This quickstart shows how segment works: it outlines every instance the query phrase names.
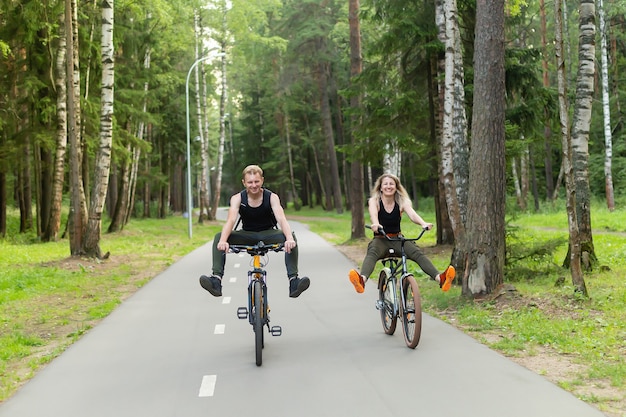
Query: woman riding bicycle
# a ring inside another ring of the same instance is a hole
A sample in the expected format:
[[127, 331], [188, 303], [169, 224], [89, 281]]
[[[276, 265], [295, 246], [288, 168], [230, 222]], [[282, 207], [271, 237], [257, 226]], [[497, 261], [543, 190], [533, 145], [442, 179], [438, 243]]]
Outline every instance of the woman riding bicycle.
[[[362, 264], [361, 273], [354, 269], [349, 271], [349, 278], [358, 293], [363, 293], [365, 285], [378, 260], [389, 256], [389, 249], [393, 248], [395, 252], [399, 254], [401, 250], [399, 241], [389, 241], [378, 231], [381, 227], [387, 235], [396, 236], [401, 233], [400, 225], [402, 213], [406, 212], [410, 220], [428, 230], [432, 229], [433, 224], [425, 222], [419, 214], [413, 209], [411, 201], [406, 190], [400, 182], [399, 178], [391, 174], [387, 173], [380, 176], [375, 183], [368, 203], [371, 222], [371, 228], [374, 233], [374, 238], [369, 242], [366, 255]], [[440, 273], [417, 245], [413, 242], [405, 242], [405, 249], [407, 257], [417, 263], [423, 271], [439, 284], [442, 291], [448, 291], [455, 277], [455, 269], [452, 265], [448, 266], [444, 272]]]

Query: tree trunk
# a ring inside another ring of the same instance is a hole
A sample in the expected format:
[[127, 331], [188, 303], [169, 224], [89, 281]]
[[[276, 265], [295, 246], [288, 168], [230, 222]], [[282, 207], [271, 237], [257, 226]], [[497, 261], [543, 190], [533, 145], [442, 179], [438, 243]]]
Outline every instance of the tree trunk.
[[[335, 210], [339, 214], [343, 213], [343, 205], [338, 166], [332, 123], [332, 118], [330, 109], [328, 93], [327, 70], [327, 63], [318, 63], [318, 84], [320, 96], [320, 109], [323, 133], [326, 140], [327, 153], [329, 164], [329, 169], [328, 176], [331, 182], [330, 186]], [[326, 210], [330, 210], [329, 206]]]
[[81, 151], [79, 134], [80, 130], [80, 83], [78, 67], [78, 41], [76, 0], [66, 0], [65, 4], [66, 8], [66, 32], [67, 54], [66, 58], [67, 68], [67, 99], [68, 141], [70, 148], [70, 192], [71, 196], [70, 211], [68, 222], [68, 228], [70, 236], [70, 251], [72, 256], [79, 256], [83, 254], [82, 243], [86, 225], [86, 205], [82, 179]]
[[589, 133], [590, 129], [595, 86], [596, 69], [595, 60], [595, 38], [596, 34], [595, 19], [595, 0], [581, 0], [579, 11], [580, 21], [579, 52], [579, 64], [576, 85], [576, 98], [574, 108], [572, 127], [572, 167], [574, 176], [576, 204], [577, 208], [576, 212], [580, 236], [581, 254], [585, 253], [585, 258], [590, 261], [583, 266], [589, 270], [597, 261], [593, 241], [591, 223], [591, 196], [589, 180]]
[[[199, 211], [198, 220], [201, 224], [205, 217], [211, 219], [210, 209], [209, 182], [209, 153], [208, 136], [205, 135], [203, 119], [206, 115], [201, 104], [202, 91], [200, 87], [200, 70], [204, 67], [204, 63], [200, 63], [196, 68], [194, 73], [195, 79], [196, 114], [198, 126], [198, 136], [200, 143], [200, 156], [201, 172], [199, 186]], [[196, 60], [201, 59], [202, 41], [200, 34], [202, 30], [200, 22], [199, 12], [196, 10], [194, 14], [195, 26], [195, 54]], [[205, 74], [203, 68], [201, 73]]]
[[565, 66], [564, 53], [562, 12], [561, 7], [563, 3], [561, 0], [555, 0], [555, 34], [555, 50], [557, 61], [557, 72], [559, 103], [559, 116], [562, 139], [562, 150], [563, 170], [566, 186], [566, 197], [569, 232], [569, 254], [570, 268], [572, 276], [572, 281], [576, 289], [586, 295], [587, 293], [582, 273], [581, 262], [581, 252], [579, 232], [576, 212], [575, 189], [571, 160], [571, 143], [569, 131], [569, 121], [567, 91], [567, 74]]
[[59, 45], [56, 60], [56, 73], [55, 82], [57, 93], [57, 120], [56, 143], [56, 152], [54, 162], [50, 210], [50, 217], [42, 239], [44, 241], [57, 241], [59, 238], [59, 234], [61, 222], [61, 215], [65, 167], [65, 159], [67, 144], [67, 88], [65, 83], [67, 78], [67, 74], [65, 63], [67, 52], [67, 42], [63, 18], [61, 15], [59, 27]]
[[[107, 230], [108, 233], [112, 233], [117, 232], [123, 229], [124, 223], [127, 216], [130, 188], [131, 164], [130, 159], [126, 159], [121, 162], [119, 172], [118, 196], [111, 218], [112, 216], [111, 222]], [[132, 155], [131, 145], [129, 143], [126, 148], [129, 155]]]
[[226, 106], [228, 96], [227, 87], [226, 64], [227, 59], [226, 54], [226, 45], [224, 41], [222, 44], [221, 71], [221, 90], [219, 115], [219, 138], [218, 151], [216, 165], [216, 175], [213, 204], [211, 210], [212, 218], [216, 218], [217, 210], [219, 205], [221, 194], [223, 171], [223, 166], [225, 143], [225, 138], [226, 132], [225, 128]]
[[6, 176], [5, 172], [0, 172], [0, 237], [4, 238], [6, 236], [7, 226], [7, 204], [6, 181]]
[[607, 38], [607, 26], [606, 26], [603, 0], [598, 0], [598, 12], [600, 27], [601, 49], [602, 81], [602, 91], [603, 113], [605, 144], [605, 162], [604, 166], [605, 182], [605, 191], [607, 207], [610, 212], [614, 211], [615, 206], [614, 192], [612, 174], [612, 141], [611, 118], [609, 90], [609, 78]]
[[491, 294], [503, 281], [505, 250], [505, 206], [506, 196], [505, 125], [504, 16], [504, 0], [477, 0], [476, 27], [481, 29], [476, 32], [475, 44], [474, 91], [474, 101], [472, 127], [472, 146], [470, 154], [470, 182], [466, 228], [472, 232], [466, 235], [466, 264], [463, 276], [463, 295], [468, 296], [476, 296], [482, 294]]
[[[365, 204], [363, 170], [361, 159], [353, 155], [350, 164], [350, 186], [351, 230], [351, 239], [365, 238], [364, 218]], [[349, 0], [350, 53], [350, 75], [352, 79], [359, 76], [362, 71], [361, 37], [359, 16], [360, 4], [360, 0]], [[351, 116], [350, 141], [355, 149], [357, 143], [357, 139], [352, 133], [356, 127], [362, 123], [359, 117]], [[361, 108], [361, 96], [356, 94], [350, 98], [350, 107], [355, 114]]]
[[[554, 187], [552, 161], [552, 131], [550, 125], [550, 121], [548, 118], [549, 113], [548, 109], [544, 109], [544, 115], [545, 119], [544, 124], [544, 147], [545, 151], [544, 162], [545, 170], [546, 192], [546, 199], [550, 200], [554, 194]], [[541, 24], [540, 28], [541, 34], [542, 58], [542, 74], [543, 88], [550, 88], [548, 60], [549, 56], [547, 52], [547, 23], [545, 7], [545, 0], [540, 0], [540, 18]]]
[[469, 168], [468, 164], [469, 147], [467, 137], [467, 119], [465, 111], [464, 77], [463, 60], [461, 54], [461, 44], [456, 0], [443, 0], [442, 4], [437, 9], [444, 15], [437, 17], [439, 29], [439, 39], [445, 44], [445, 57], [443, 61], [444, 80], [440, 88], [444, 88], [440, 95], [442, 102], [441, 138], [440, 143], [440, 177], [443, 184], [442, 190], [448, 217], [457, 246], [453, 252], [451, 262], [462, 273], [464, 268], [463, 261], [463, 248], [458, 246], [464, 241], [466, 233], [465, 225], [467, 214]]
[[[95, 172], [90, 204], [86, 235], [83, 244], [83, 249], [85, 254], [92, 257], [103, 258], [100, 248], [101, 226], [103, 209], [105, 204], [108, 185], [111, 162], [114, 104], [114, 46], [113, 41], [114, 19], [114, 0], [103, 0], [102, 5], [102, 35], [101, 39], [102, 71], [101, 109], [100, 124], [100, 140], [95, 161]], [[108, 257], [108, 254], [103, 256]]]
[[297, 193], [294, 172], [292, 150], [291, 136], [289, 120], [289, 112], [285, 109], [283, 118], [284, 120], [284, 127], [287, 152], [288, 161], [289, 177], [289, 181], [291, 188], [291, 192], [293, 196], [294, 209], [298, 212], [301, 208], [301, 202], [299, 198]]

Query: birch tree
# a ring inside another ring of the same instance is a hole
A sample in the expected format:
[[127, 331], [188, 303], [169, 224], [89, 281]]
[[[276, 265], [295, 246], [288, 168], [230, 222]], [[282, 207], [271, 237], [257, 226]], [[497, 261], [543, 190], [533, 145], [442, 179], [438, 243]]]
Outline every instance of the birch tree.
[[70, 249], [71, 256], [79, 256], [83, 254], [82, 244], [87, 222], [87, 211], [82, 176], [82, 156], [80, 136], [80, 75], [78, 62], [78, 38], [77, 19], [78, 13], [76, 0], [65, 0], [65, 20], [67, 51], [66, 58], [67, 84], [67, 109], [68, 131], [68, 141], [70, 149], [70, 210], [68, 223]]
[[[573, 113], [572, 130], [571, 139], [572, 143], [571, 154], [575, 188], [576, 210], [581, 249], [581, 256], [584, 256], [584, 267], [590, 269], [593, 263], [597, 260], [593, 243], [591, 223], [591, 196], [589, 180], [589, 140], [595, 84], [596, 71], [595, 58], [595, 39], [596, 35], [595, 16], [595, 0], [581, 0], [579, 10], [579, 48], [578, 52], [579, 60], [576, 82], [576, 95]], [[574, 282], [578, 289], [583, 292], [584, 282]]]
[[[114, 99], [114, 45], [113, 41], [114, 19], [114, 0], [103, 0], [101, 4], [102, 10], [101, 60], [102, 70], [101, 99], [100, 126], [100, 137], [98, 149], [96, 154], [94, 182], [91, 197], [87, 227], [83, 248], [86, 255], [99, 258], [103, 258], [100, 248], [100, 243], [102, 215], [108, 186], [111, 160], [113, 129]], [[107, 253], [104, 257], [109, 257]]]
[[612, 139], [611, 118], [609, 88], [609, 82], [607, 34], [608, 30], [606, 24], [603, 0], [598, 0], [598, 13], [600, 28], [601, 50], [601, 59], [603, 118], [605, 145], [605, 161], [604, 165], [605, 183], [605, 192], [607, 207], [610, 211], [614, 211], [615, 207], [614, 193], [612, 173]]
[[[199, 196], [199, 205], [200, 211], [198, 219], [201, 224], [206, 214], [207, 219], [211, 219], [210, 208], [210, 203], [207, 182], [209, 178], [208, 153], [209, 155], [208, 136], [203, 133], [203, 117], [206, 117], [206, 108], [203, 113], [203, 106], [201, 106], [201, 98], [200, 73], [201, 69], [199, 67], [205, 65], [201, 62], [195, 69], [194, 73], [195, 85], [196, 113], [198, 129], [198, 136], [200, 143], [200, 156], [201, 174], [199, 180], [200, 195]], [[202, 59], [201, 55], [203, 40], [201, 25], [198, 11], [194, 12], [195, 42], [195, 60]]]
[[467, 120], [465, 109], [464, 73], [458, 11], [456, 0], [441, 0], [436, 3], [436, 18], [440, 40], [445, 46], [445, 57], [443, 61], [443, 80], [439, 86], [442, 105], [441, 136], [439, 141], [440, 171], [448, 217], [456, 245], [452, 258], [452, 263], [462, 272], [463, 266], [462, 255], [463, 249], [459, 247], [464, 240], [468, 193], [469, 157], [469, 147], [467, 137]]
[[586, 290], [582, 274], [581, 261], [581, 253], [579, 233], [576, 211], [575, 190], [573, 171], [571, 160], [571, 144], [569, 126], [569, 107], [567, 91], [567, 72], [565, 63], [564, 52], [562, 9], [562, 0], [555, 0], [555, 49], [557, 64], [557, 78], [559, 102], [559, 117], [562, 146], [562, 167], [565, 180], [566, 190], [566, 201], [568, 221], [569, 237], [569, 253], [570, 269], [572, 276], [572, 282], [580, 287], [580, 290], [586, 294]]
[[47, 228], [44, 232], [43, 241], [58, 241], [61, 222], [61, 213], [63, 194], [63, 189], [65, 174], [65, 161], [67, 146], [67, 85], [66, 87], [67, 74], [65, 62], [67, 54], [67, 43], [64, 18], [60, 15], [59, 30], [59, 38], [55, 69], [56, 69], [56, 79], [55, 83], [57, 92], [57, 119], [56, 148], [54, 162], [51, 200], [50, 217]]

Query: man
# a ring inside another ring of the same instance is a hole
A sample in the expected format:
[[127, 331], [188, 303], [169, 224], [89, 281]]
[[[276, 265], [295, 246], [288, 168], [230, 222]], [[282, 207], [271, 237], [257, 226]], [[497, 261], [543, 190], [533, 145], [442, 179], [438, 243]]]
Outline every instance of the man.
[[[289, 296], [293, 298], [297, 297], [309, 287], [311, 281], [306, 277], [298, 278], [298, 251], [296, 239], [285, 216], [278, 195], [262, 187], [264, 181], [262, 169], [256, 165], [249, 165], [243, 170], [242, 180], [245, 190], [231, 196], [227, 219], [220, 233], [216, 234], [213, 243], [213, 264], [211, 276], [201, 275], [200, 280], [201, 286], [216, 297], [222, 296], [222, 286], [221, 281], [224, 273], [225, 257], [229, 249], [229, 244], [255, 244], [261, 240], [266, 243], [284, 243], [285, 261], [289, 283]], [[243, 230], [233, 230], [238, 216], [241, 217]]]

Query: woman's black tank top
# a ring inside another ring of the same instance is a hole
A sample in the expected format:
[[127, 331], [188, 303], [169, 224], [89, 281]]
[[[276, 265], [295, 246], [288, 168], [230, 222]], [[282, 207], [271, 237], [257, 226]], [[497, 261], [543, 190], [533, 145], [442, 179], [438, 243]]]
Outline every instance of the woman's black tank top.
[[397, 202], [394, 202], [394, 207], [391, 213], [388, 213], [385, 209], [381, 199], [379, 202], [379, 210], [378, 217], [379, 223], [383, 226], [385, 233], [400, 233], [401, 214], [399, 206]]

